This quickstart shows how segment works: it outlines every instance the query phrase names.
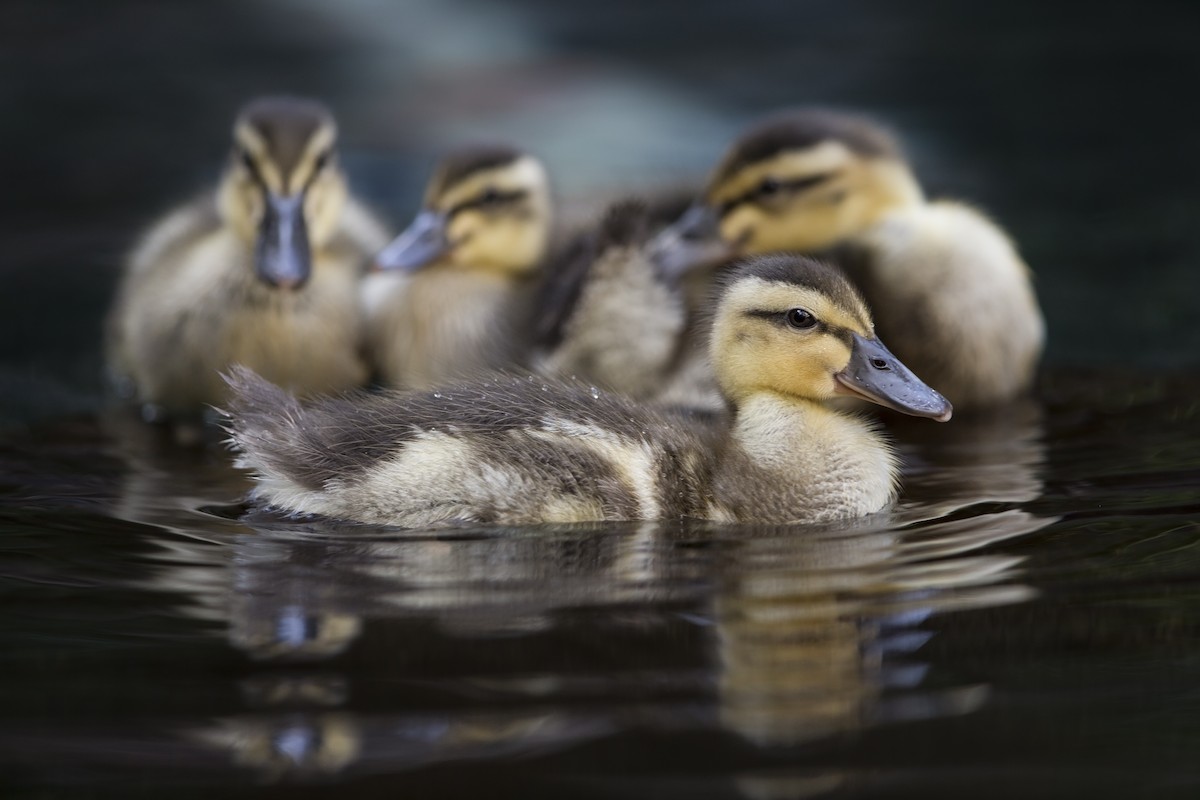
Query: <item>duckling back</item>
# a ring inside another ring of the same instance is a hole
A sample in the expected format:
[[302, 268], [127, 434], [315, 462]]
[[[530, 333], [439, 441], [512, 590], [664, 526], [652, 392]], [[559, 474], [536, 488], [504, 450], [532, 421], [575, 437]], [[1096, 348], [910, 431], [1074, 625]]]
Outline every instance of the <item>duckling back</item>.
[[429, 392], [402, 392], [323, 399], [303, 407], [291, 395], [247, 371], [237, 369], [229, 379], [233, 390], [230, 431], [241, 454], [239, 465], [253, 470], [258, 480], [257, 497], [268, 504], [294, 512], [379, 524], [419, 527], [478, 522], [515, 524], [520, 523], [662, 518], [706, 515], [712, 433], [686, 425], [681, 417], [656, 413], [585, 385], [509, 375]]

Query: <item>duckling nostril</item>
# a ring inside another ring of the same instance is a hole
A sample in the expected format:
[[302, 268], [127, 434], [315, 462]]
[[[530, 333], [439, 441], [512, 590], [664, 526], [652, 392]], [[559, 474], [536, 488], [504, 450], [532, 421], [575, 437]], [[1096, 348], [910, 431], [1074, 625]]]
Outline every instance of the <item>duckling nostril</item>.
[[875, 368], [881, 370], [885, 370], [890, 369], [890, 365], [886, 359], [875, 357], [870, 360], [871, 365]]

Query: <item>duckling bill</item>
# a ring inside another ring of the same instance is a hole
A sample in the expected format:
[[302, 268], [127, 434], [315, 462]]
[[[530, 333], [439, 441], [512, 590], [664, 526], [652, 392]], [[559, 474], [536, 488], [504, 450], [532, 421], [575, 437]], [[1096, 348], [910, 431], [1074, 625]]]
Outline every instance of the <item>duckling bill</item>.
[[952, 408], [948, 401], [923, 383], [877, 339], [865, 337], [858, 333], [851, 333], [851, 354], [847, 367], [833, 375], [837, 383], [836, 392], [872, 402], [905, 414], [932, 418], [940, 422], [950, 421]]
[[260, 279], [273, 286], [290, 289], [298, 288], [308, 280], [311, 272], [311, 255], [307, 227], [303, 214], [304, 193], [288, 197], [281, 197], [265, 189], [265, 207], [256, 249], [256, 271]]
[[249, 371], [236, 368], [227, 378], [233, 391], [227, 424], [241, 465], [256, 474], [255, 500], [283, 511], [375, 524], [420, 527], [467, 523], [517, 524], [691, 517], [731, 522], [817, 522], [874, 513], [895, 499], [897, 460], [888, 442], [869, 424], [826, 403], [847, 391], [909, 414], [943, 421], [950, 418], [951, 404], [917, 378], [875, 339], [871, 317], [855, 290], [834, 270], [807, 259], [780, 256], [750, 259], [734, 267], [718, 289], [710, 347], [718, 383], [733, 412], [728, 426], [701, 425], [688, 415], [640, 405], [627, 398], [570, 382], [509, 375], [437, 389], [319, 399], [307, 405]]

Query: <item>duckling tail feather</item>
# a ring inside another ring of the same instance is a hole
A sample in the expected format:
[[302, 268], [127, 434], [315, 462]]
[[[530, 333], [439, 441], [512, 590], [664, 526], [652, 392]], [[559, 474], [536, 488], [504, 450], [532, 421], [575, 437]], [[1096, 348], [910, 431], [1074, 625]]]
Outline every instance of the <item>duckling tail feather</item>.
[[225, 427], [230, 434], [229, 443], [240, 452], [238, 465], [261, 473], [282, 472], [289, 459], [290, 454], [303, 445], [304, 432], [302, 424], [303, 410], [299, 402], [293, 395], [262, 377], [247, 367], [236, 365], [222, 375], [230, 390], [230, 397], [227, 403]]

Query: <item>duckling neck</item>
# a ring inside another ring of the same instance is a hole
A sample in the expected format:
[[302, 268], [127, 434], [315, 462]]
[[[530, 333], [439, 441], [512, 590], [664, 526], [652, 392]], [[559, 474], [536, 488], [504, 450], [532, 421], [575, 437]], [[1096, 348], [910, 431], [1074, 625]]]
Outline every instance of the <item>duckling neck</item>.
[[858, 204], [859, 211], [854, 214], [852, 208], [846, 209], [851, 216], [857, 218], [857, 222], [851, 230], [862, 230], [871, 228], [880, 220], [893, 212], [920, 207], [926, 203], [924, 192], [908, 165], [900, 161], [882, 160], [869, 166], [867, 189], [853, 194], [849, 202]]
[[397, 330], [388, 331], [389, 346], [395, 350], [396, 365], [387, 369], [390, 382], [410, 388], [424, 388], [472, 373], [486, 367], [499, 366], [508, 360], [512, 343], [511, 318], [520, 296], [520, 286], [504, 277], [460, 270], [430, 270], [416, 275], [406, 287], [404, 303], [398, 306], [395, 316]]
[[894, 499], [897, 468], [894, 451], [865, 420], [832, 409], [819, 402], [763, 391], [745, 398], [736, 408], [729, 446], [716, 475], [715, 497], [738, 521], [771, 521], [816, 522], [864, 515], [881, 510]]

